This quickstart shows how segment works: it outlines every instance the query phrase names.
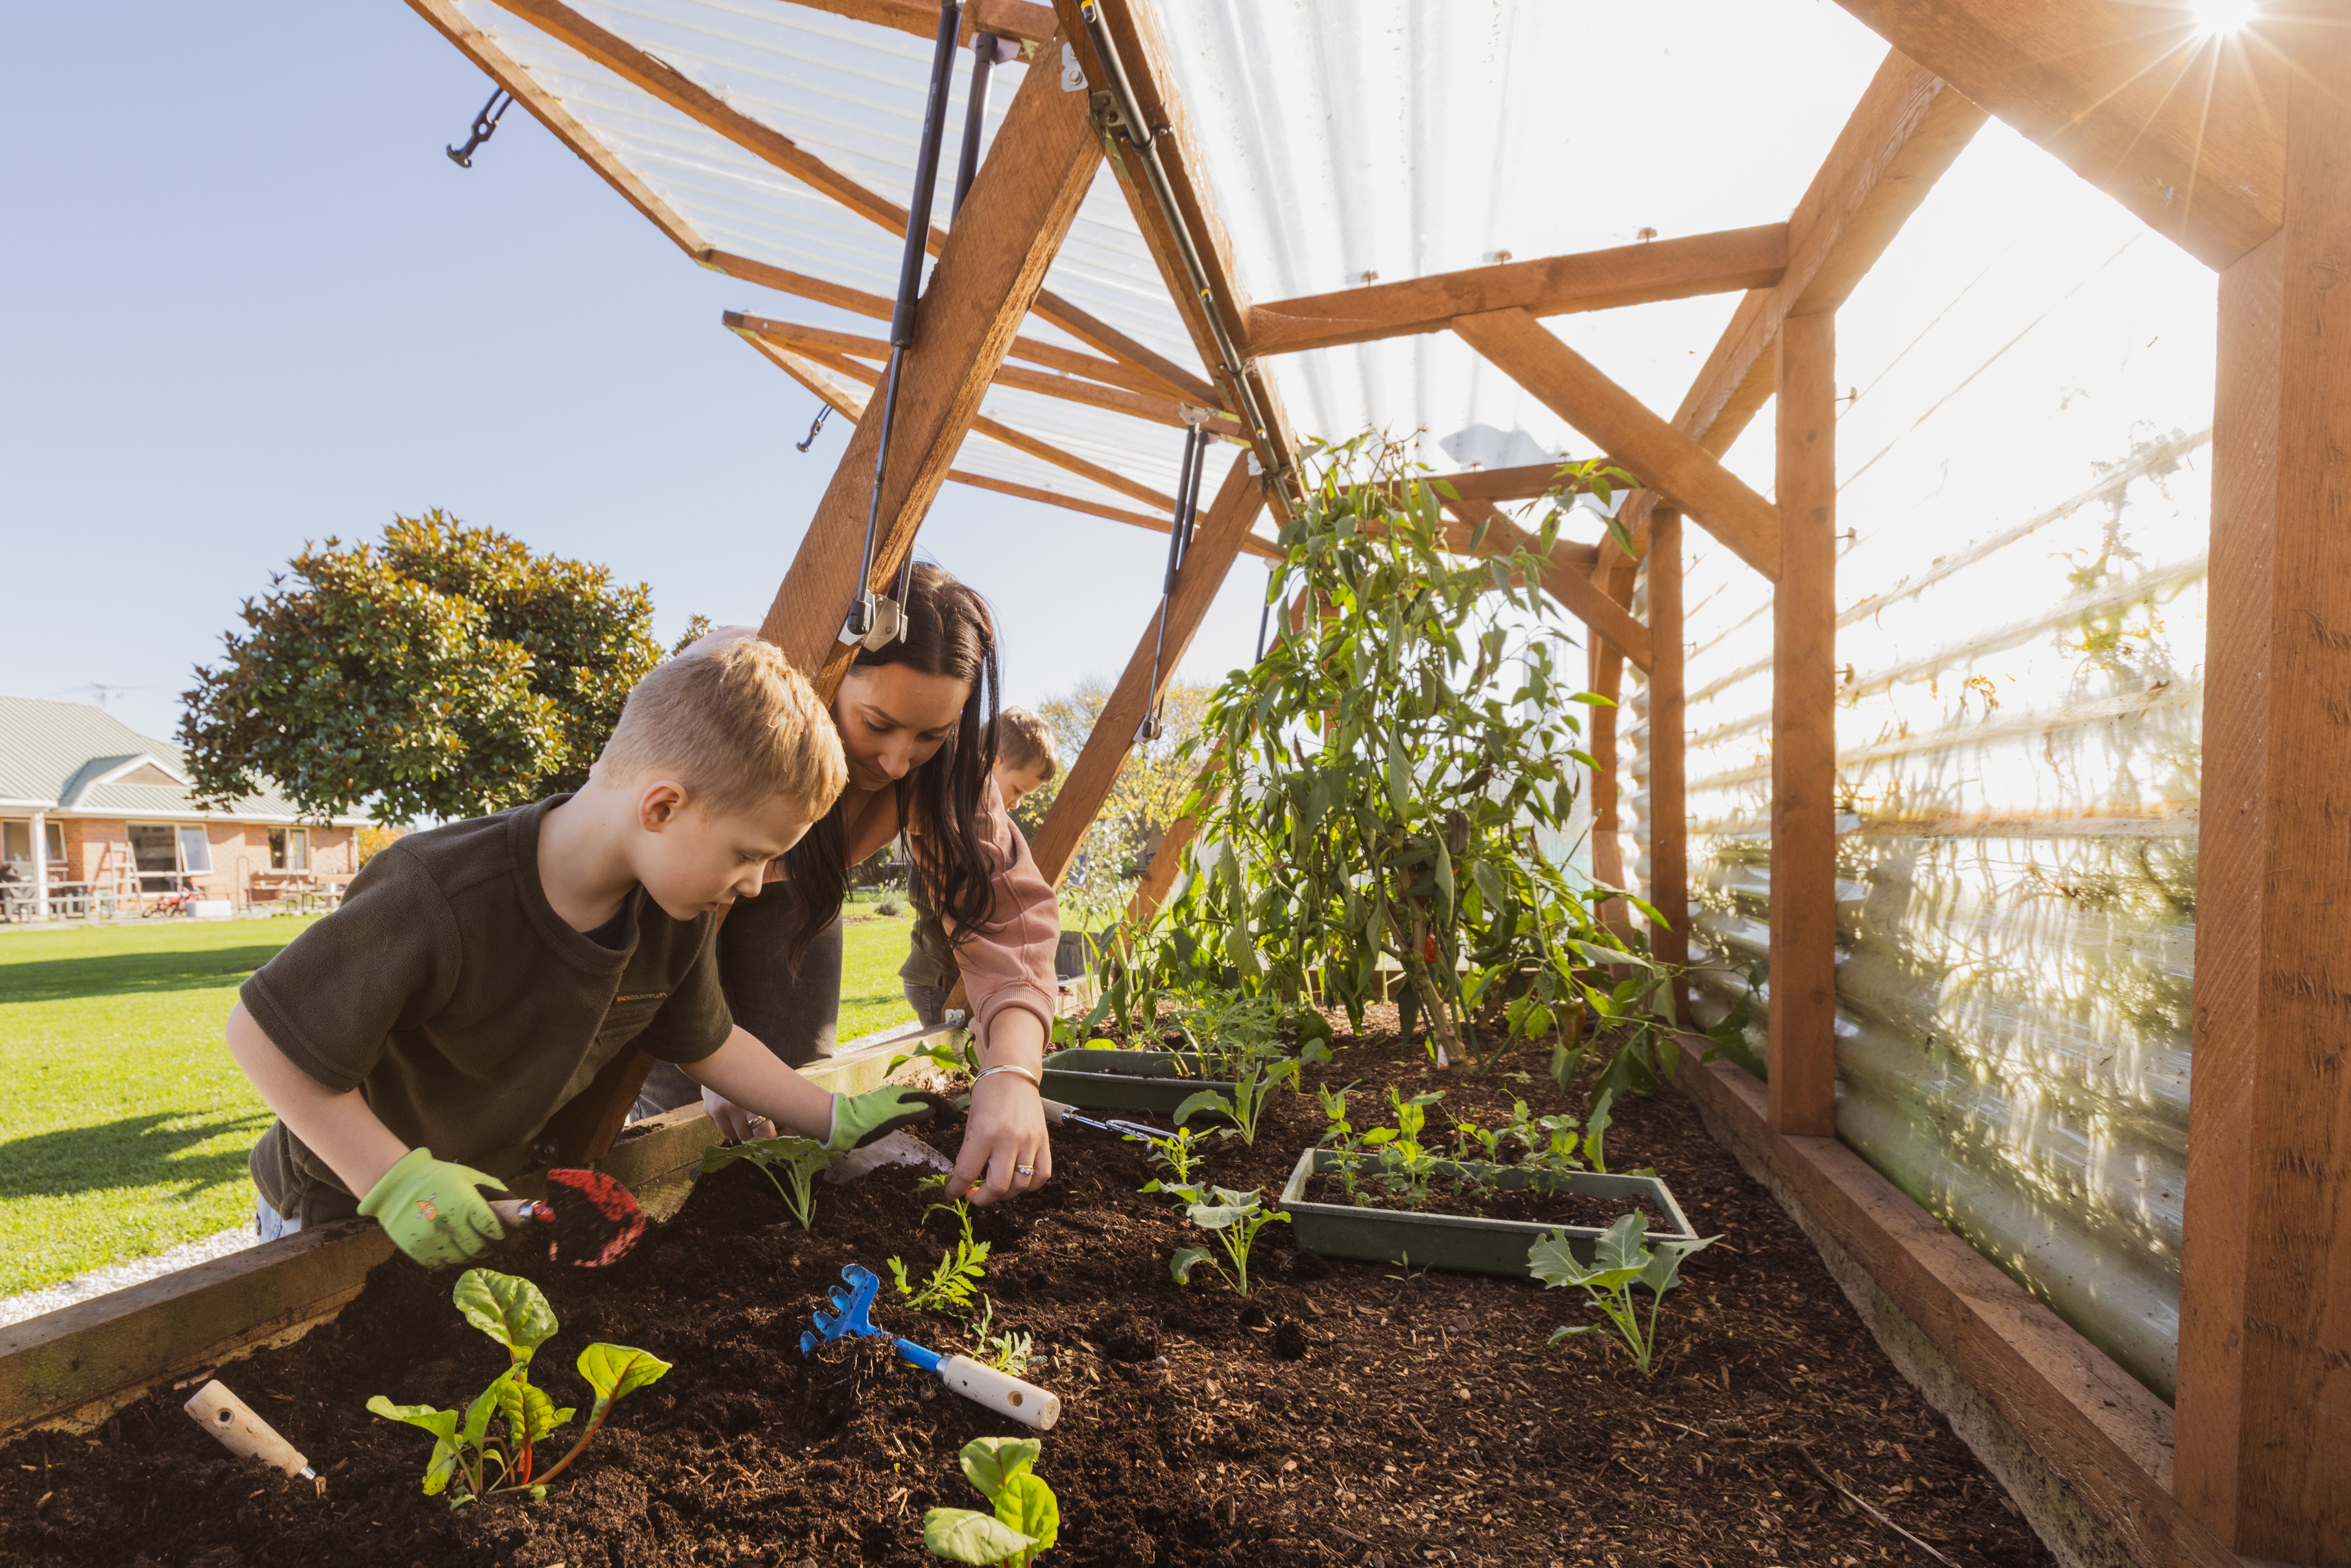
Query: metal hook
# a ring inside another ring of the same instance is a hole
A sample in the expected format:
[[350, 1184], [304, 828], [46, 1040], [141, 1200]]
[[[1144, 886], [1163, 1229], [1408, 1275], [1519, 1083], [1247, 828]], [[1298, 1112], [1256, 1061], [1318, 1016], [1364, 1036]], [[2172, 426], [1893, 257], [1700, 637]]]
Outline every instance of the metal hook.
[[831, 410], [830, 403], [820, 407], [810, 426], [806, 439], [796, 444], [796, 450], [803, 454], [808, 453]]
[[472, 153], [493, 135], [503, 114], [514, 100], [511, 94], [502, 87], [493, 93], [473, 122], [470, 136], [462, 148], [453, 146], [444, 148], [445, 154], [461, 168], [470, 168]]

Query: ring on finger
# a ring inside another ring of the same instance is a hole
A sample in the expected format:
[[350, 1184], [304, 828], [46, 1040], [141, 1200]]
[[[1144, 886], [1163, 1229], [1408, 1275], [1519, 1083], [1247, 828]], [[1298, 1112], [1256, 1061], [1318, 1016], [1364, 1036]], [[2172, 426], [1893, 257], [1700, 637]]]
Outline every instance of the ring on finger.
[[1029, 1178], [1034, 1176], [1036, 1173], [1036, 1166], [1029, 1165], [1019, 1165], [1015, 1166], [1016, 1174], [1025, 1178]]

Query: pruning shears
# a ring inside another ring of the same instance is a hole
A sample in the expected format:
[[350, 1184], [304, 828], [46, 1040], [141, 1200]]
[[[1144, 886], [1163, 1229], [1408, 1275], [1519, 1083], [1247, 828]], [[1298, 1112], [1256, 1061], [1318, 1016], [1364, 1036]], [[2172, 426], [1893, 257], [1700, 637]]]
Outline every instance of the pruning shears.
[[1152, 1142], [1170, 1138], [1173, 1134], [1146, 1124], [1123, 1119], [1101, 1120], [1079, 1113], [1071, 1105], [1047, 1098], [1042, 1103], [1050, 1124], [1060, 1125], [1072, 1124], [1091, 1130], [1113, 1134], [1132, 1141]]
[[895, 1335], [871, 1322], [869, 1313], [881, 1282], [872, 1271], [852, 1263], [844, 1267], [841, 1274], [849, 1290], [833, 1289], [828, 1295], [834, 1312], [813, 1312], [814, 1330], [802, 1332], [799, 1343], [803, 1357], [812, 1354], [819, 1344], [853, 1335], [886, 1339], [902, 1358], [920, 1369], [934, 1373], [950, 1391], [1041, 1431], [1050, 1429], [1059, 1417], [1061, 1403], [1057, 1396], [1021, 1379], [961, 1354], [938, 1353]]

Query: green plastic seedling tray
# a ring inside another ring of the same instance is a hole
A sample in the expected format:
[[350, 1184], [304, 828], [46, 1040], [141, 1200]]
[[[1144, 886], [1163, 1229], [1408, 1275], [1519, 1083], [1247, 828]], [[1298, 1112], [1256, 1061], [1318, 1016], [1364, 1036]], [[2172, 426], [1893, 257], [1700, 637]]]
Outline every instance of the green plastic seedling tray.
[[1228, 1081], [1203, 1081], [1196, 1054], [1154, 1051], [1076, 1049], [1052, 1052], [1043, 1061], [1043, 1094], [1080, 1108], [1124, 1110], [1171, 1114], [1188, 1097], [1206, 1089], [1230, 1095], [1235, 1085]]
[[[1303, 1196], [1311, 1177], [1330, 1172], [1350, 1157], [1327, 1149], [1303, 1150], [1283, 1189], [1280, 1207], [1290, 1215], [1295, 1245], [1322, 1256], [1496, 1275], [1529, 1278], [1528, 1254], [1535, 1240], [1563, 1230], [1577, 1259], [1589, 1265], [1600, 1228], [1422, 1213], [1307, 1201]], [[1646, 1232], [1648, 1242], [1698, 1239], [1667, 1186], [1657, 1177], [1524, 1170], [1504, 1166], [1493, 1176], [1494, 1186], [1541, 1188], [1593, 1197], [1639, 1202], [1663, 1222]], [[1435, 1167], [1441, 1176], [1458, 1177], [1461, 1166], [1446, 1161]]]

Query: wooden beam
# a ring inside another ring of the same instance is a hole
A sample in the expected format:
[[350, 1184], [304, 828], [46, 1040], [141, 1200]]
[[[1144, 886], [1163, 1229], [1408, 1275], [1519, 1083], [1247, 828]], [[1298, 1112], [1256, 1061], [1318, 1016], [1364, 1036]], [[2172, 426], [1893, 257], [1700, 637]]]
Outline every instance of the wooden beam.
[[2227, 1551], [2176, 1501], [2163, 1481], [2175, 1427], [2171, 1409], [1973, 1248], [1835, 1138], [1784, 1137], [1770, 1128], [1766, 1086], [1728, 1061], [1702, 1061], [1707, 1041], [1691, 1035], [1684, 1040], [1679, 1083], [1698, 1103], [1711, 1132], [1807, 1221], [1806, 1228], [1843, 1250], [1982, 1399], [2116, 1539], [2126, 1561], [2145, 1568], [2251, 1568]]
[[[1741, 302], [1677, 408], [1673, 424], [1718, 458], [1728, 452], [1773, 391], [1775, 337], [1785, 316], [1835, 309], [1867, 272], [1985, 121], [1985, 110], [1902, 55], [1892, 52], [1880, 66], [1791, 217], [1789, 269], [1779, 287], [1749, 294]], [[1656, 497], [1636, 493], [1619, 515], [1637, 543]], [[1612, 537], [1601, 545], [1601, 570], [1623, 559]]]
[[[994, 383], [1123, 413], [1177, 429], [1186, 428], [1181, 403], [1164, 397], [1150, 396], [1076, 375], [1006, 366], [998, 369]], [[810, 350], [885, 362], [890, 351], [887, 340], [726, 311], [722, 322], [730, 329], [758, 337], [784, 349]], [[1220, 414], [1203, 422], [1211, 434], [1238, 437], [1242, 434], [1238, 423]], [[1113, 362], [1105, 360], [1094, 362], [1109, 367]]]
[[1698, 235], [1536, 260], [1518, 261], [1254, 306], [1249, 319], [1246, 352], [1269, 355], [1444, 330], [1455, 316], [1516, 308], [1541, 317], [1770, 287], [1780, 283], [1787, 260], [1787, 225], [1774, 224], [1751, 228]]
[[1648, 784], [1650, 871], [1647, 901], [1667, 918], [1664, 924], [1650, 922], [1650, 953], [1677, 970], [1667, 988], [1677, 1024], [1691, 1028], [1688, 982], [1682, 973], [1689, 962], [1689, 894], [1687, 846], [1684, 599], [1680, 517], [1669, 507], [1652, 513], [1651, 549], [1646, 560], [1648, 627], [1651, 644], [1647, 714], [1650, 766]]
[[[497, 0], [501, 6], [719, 136], [893, 233], [904, 234], [907, 209], [836, 169], [777, 130], [734, 108], [674, 68], [578, 13], [561, 0]], [[1220, 407], [1218, 396], [1207, 382], [1086, 311], [1041, 288], [1033, 295], [1031, 307], [1039, 315], [1104, 353], [1144, 370], [1176, 396]], [[925, 239], [930, 254], [943, 255], [947, 232], [934, 225]]]
[[1672, 502], [1768, 579], [1779, 568], [1779, 520], [1772, 505], [1739, 480], [1687, 434], [1658, 418], [1522, 309], [1457, 318], [1452, 328], [1469, 345], [1639, 477], [1646, 488]]
[[[1622, 711], [1616, 705], [1622, 700], [1625, 654], [1620, 646], [1596, 635], [1591, 643], [1592, 691], [1608, 701], [1592, 709], [1589, 753], [1595, 760], [1591, 778], [1593, 821], [1593, 862], [1595, 880], [1612, 888], [1626, 886], [1621, 839], [1621, 792], [1617, 775]], [[1634, 573], [1628, 566], [1621, 565], [1593, 580], [1621, 606], [1630, 602]], [[1627, 908], [1622, 900], [1610, 900], [1600, 907], [1603, 919], [1621, 926], [1627, 919]]]
[[[1171, 531], [1172, 517], [1125, 511], [1036, 487], [957, 470], [950, 473], [949, 479], [965, 485], [1047, 504], [1165, 535]], [[1240, 552], [1276, 562], [1285, 559], [1285, 552], [1251, 532], [1244, 538], [1238, 548]]]
[[[958, 39], [967, 45], [973, 35], [982, 30], [1030, 46], [1043, 46], [1053, 38], [1057, 22], [1050, 6], [1021, 0], [966, 0]], [[939, 8], [934, 0], [789, 0], [797, 6], [887, 27], [929, 40], [936, 37]]]
[[[1239, 277], [1223, 217], [1201, 171], [1203, 164], [1186, 111], [1173, 85], [1166, 47], [1151, 6], [1128, 0], [1094, 0], [1117, 47], [1140, 111], [1154, 134], [1154, 145], [1207, 280], [1209, 299], [1240, 347], [1249, 319], [1250, 298]], [[1270, 487], [1271, 504], [1286, 516], [1283, 477], [1295, 470], [1299, 445], [1272, 376], [1247, 358], [1239, 367], [1222, 367], [1208, 323], [1207, 308], [1192, 283], [1155, 199], [1139, 183], [1124, 143], [1114, 135], [1105, 138], [1105, 152], [1132, 212], [1201, 358], [1223, 384], [1238, 370], [1268, 422], [1259, 447], [1261, 463], [1277, 482]], [[1107, 78], [1084, 26], [1081, 0], [1055, 0], [1056, 14], [1091, 87], [1102, 91]], [[1244, 406], [1236, 388], [1227, 384], [1222, 406], [1237, 413]]]
[[409, 0], [412, 8], [490, 77], [662, 232], [697, 260], [710, 252], [707, 244], [685, 221], [577, 120], [523, 68], [469, 20], [451, 0]]
[[1081, 95], [1063, 93], [1053, 71], [1028, 72], [998, 133], [998, 147], [1010, 155], [987, 159], [917, 308], [914, 345], [902, 372], [890, 468], [884, 477], [872, 577], [861, 582], [859, 573], [881, 421], [859, 423], [760, 629], [829, 699], [854, 649], [835, 640], [844, 616], [859, 591], [886, 591], [913, 546], [914, 536], [967, 433], [977, 426], [978, 407], [1091, 183], [1100, 152]]
[[1835, 618], [1834, 316], [1789, 317], [1779, 336], [1777, 486], [1782, 514], [1782, 562], [1773, 594], [1769, 1032], [1770, 1100], [1772, 1127], [1784, 1134], [1835, 1136]]
[[2193, 1004], [2195, 1064], [2188, 1152], [2175, 1490], [2185, 1506], [2241, 1554], [2297, 1563], [2341, 1562], [2351, 1537], [2351, 1000], [2343, 956], [2351, 946], [2351, 863], [2343, 837], [2351, 811], [2345, 692], [2351, 691], [2351, 572], [2342, 544], [2351, 534], [2351, 292], [2340, 287], [2351, 249], [2351, 37], [2339, 8], [2273, 9], [2265, 24], [2297, 68], [2285, 97], [2283, 228], [2221, 274], [2202, 812]]
[[[1583, 622], [1593, 635], [1606, 638], [1625, 653], [1644, 671], [1650, 669], [1651, 642], [1650, 630], [1592, 581], [1574, 555], [1579, 547], [1562, 544], [1555, 549], [1541, 578], [1543, 590], [1560, 605]], [[1466, 500], [1447, 504], [1460, 519], [1448, 528], [1448, 544], [1458, 554], [1482, 556], [1536, 551], [1537, 541], [1491, 502]], [[1478, 524], [1483, 522], [1487, 530], [1483, 549], [1472, 547]]]
[[1097, 718], [1084, 746], [1056, 796], [1030, 848], [1038, 867], [1055, 886], [1060, 883], [1132, 752], [1137, 729], [1172, 680], [1176, 670], [1264, 505], [1263, 480], [1249, 474], [1246, 459], [1234, 461], [1186, 550], [1172, 596], [1165, 602], [1165, 637], [1161, 635], [1162, 610], [1155, 608], [1128, 664]]
[[2237, 37], [2206, 35], [2189, 0], [1840, 0], [1845, 8], [1896, 47], [1999, 116], [2208, 266], [2224, 268], [2276, 232], [2283, 217], [2285, 162], [2283, 110], [2294, 52], [2280, 45], [2286, 33], [2280, 5]]

